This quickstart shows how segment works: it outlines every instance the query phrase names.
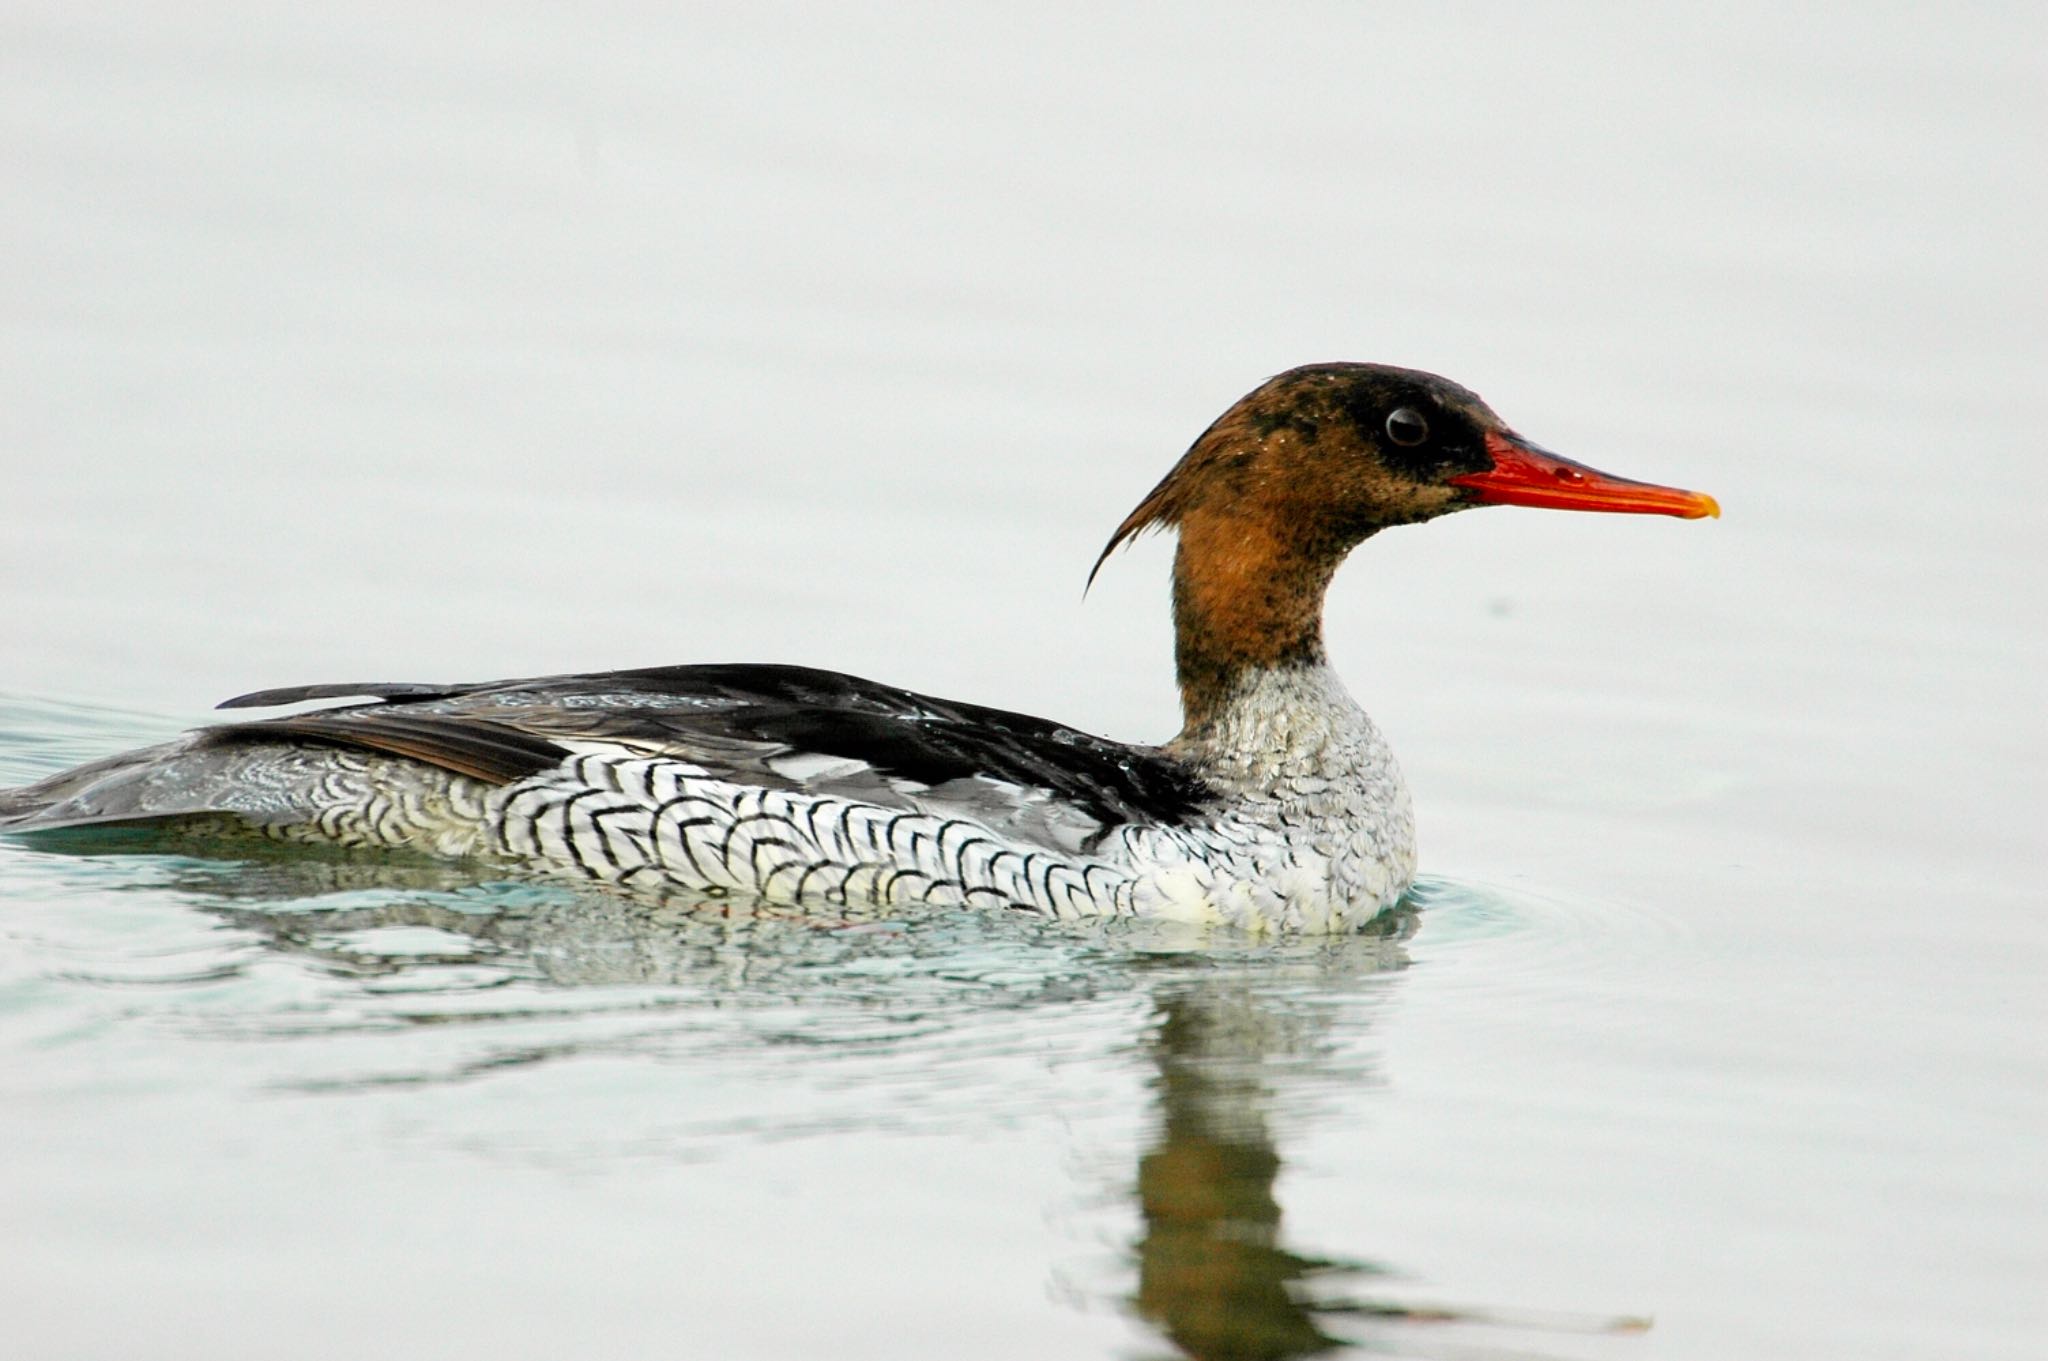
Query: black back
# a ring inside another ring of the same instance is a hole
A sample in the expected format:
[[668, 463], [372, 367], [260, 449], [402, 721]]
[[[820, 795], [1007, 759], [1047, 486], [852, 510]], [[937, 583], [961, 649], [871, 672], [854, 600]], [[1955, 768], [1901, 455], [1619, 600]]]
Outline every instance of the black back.
[[893, 779], [932, 786], [977, 776], [1044, 791], [1107, 825], [1135, 820], [1177, 823], [1215, 795], [1189, 768], [1158, 750], [1115, 743], [1036, 717], [928, 696], [844, 674], [805, 667], [762, 664], [706, 664], [447, 686], [415, 684], [329, 684], [261, 691], [226, 701], [222, 708], [245, 708], [357, 695], [382, 702], [215, 728], [219, 740], [295, 738], [355, 746], [416, 759], [501, 784], [546, 770], [568, 754], [558, 739], [607, 739], [691, 757], [694, 746], [727, 757], [734, 741], [858, 761]]

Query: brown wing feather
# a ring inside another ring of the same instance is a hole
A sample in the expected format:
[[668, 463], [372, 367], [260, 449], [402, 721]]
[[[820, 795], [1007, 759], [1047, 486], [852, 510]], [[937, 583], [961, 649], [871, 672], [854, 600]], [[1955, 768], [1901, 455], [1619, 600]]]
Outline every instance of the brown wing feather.
[[315, 741], [411, 759], [491, 784], [508, 784], [559, 764], [568, 754], [566, 749], [547, 739], [481, 719], [371, 708], [302, 714], [264, 721], [223, 725], [205, 731], [210, 741]]

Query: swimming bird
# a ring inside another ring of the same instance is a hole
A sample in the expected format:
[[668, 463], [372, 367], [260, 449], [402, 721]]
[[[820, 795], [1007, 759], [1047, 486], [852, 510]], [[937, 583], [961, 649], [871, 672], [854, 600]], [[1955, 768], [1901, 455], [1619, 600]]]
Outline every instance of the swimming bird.
[[1217, 419], [1110, 536], [1089, 581], [1116, 548], [1153, 527], [1177, 531], [1171, 603], [1183, 728], [1163, 746], [1125, 745], [1038, 718], [923, 695], [848, 675], [789, 665], [690, 665], [467, 684], [323, 684], [259, 691], [224, 702], [225, 710], [354, 698], [368, 701], [203, 728], [161, 745], [114, 756], [0, 795], [0, 831], [21, 833], [104, 824], [168, 824], [187, 831], [469, 858], [630, 887], [783, 903], [865, 907], [917, 902], [1020, 910], [1060, 918], [1127, 914], [1313, 933], [1353, 929], [1393, 906], [1413, 881], [1417, 851], [1411, 798], [1388, 744], [1328, 665], [1321, 626], [1326, 588], [1352, 549], [1380, 530], [1486, 504], [1699, 517], [1719, 514], [1708, 495], [1619, 478], [1551, 454], [1515, 433], [1473, 392], [1431, 373], [1373, 364], [1327, 363], [1292, 369], [1261, 384]]

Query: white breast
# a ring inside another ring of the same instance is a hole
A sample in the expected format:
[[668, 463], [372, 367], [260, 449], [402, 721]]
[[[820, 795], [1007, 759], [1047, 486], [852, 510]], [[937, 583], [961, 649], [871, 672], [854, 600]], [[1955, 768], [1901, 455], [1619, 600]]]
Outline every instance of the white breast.
[[1142, 914], [1223, 921], [1251, 929], [1274, 927], [1315, 932], [1347, 929], [1368, 920], [1397, 901], [1414, 879], [1416, 856], [1412, 799], [1391, 751], [1377, 728], [1325, 665], [1273, 669], [1251, 675], [1209, 728], [1181, 754], [1193, 761], [1204, 778], [1228, 795], [1212, 821], [1184, 828], [1131, 828], [1125, 835], [1139, 873], [1133, 905]]

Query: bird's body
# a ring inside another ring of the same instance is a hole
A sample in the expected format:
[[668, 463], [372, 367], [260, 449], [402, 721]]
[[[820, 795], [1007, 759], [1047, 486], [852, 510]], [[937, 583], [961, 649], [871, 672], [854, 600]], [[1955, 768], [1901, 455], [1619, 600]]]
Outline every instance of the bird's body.
[[1164, 747], [1125, 746], [1031, 717], [941, 700], [831, 672], [781, 666], [687, 666], [472, 685], [334, 685], [259, 692], [228, 708], [367, 696], [371, 702], [209, 728], [0, 794], [0, 831], [162, 821], [289, 841], [468, 857], [629, 886], [826, 905], [950, 904], [1018, 909], [1054, 917], [1137, 915], [1305, 931], [1345, 930], [1392, 906], [1413, 879], [1416, 851], [1410, 796], [1384, 739], [1328, 667], [1321, 644], [1322, 592], [1349, 548], [1379, 528], [1494, 499], [1692, 515], [1713, 512], [1707, 498], [1607, 478], [1526, 446], [1465, 390], [1428, 375], [1370, 365], [1327, 365], [1281, 374], [1226, 412], [1119, 530], [1110, 547], [1156, 523], [1180, 529], [1174, 598], [1184, 730]]

